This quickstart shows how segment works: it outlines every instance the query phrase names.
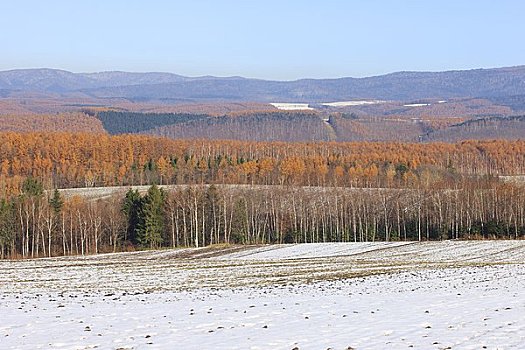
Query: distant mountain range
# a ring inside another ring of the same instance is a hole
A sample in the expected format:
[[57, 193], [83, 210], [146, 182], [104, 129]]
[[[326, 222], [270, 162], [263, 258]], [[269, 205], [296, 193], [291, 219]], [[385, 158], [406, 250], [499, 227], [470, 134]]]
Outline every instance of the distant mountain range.
[[235, 77], [187, 77], [170, 73], [138, 73], [120, 72], [76, 73], [52, 69], [28, 69], [4, 71], [0, 72], [0, 97], [8, 97], [14, 93], [27, 92], [50, 93], [62, 96], [82, 96], [96, 98], [123, 98], [135, 101], [190, 102], [201, 101], [246, 101], [269, 102], [301, 102], [312, 103], [361, 99], [378, 99], [400, 101], [434, 98], [478, 97], [502, 101], [512, 96], [513, 103], [521, 103], [525, 94], [525, 65], [517, 67], [438, 72], [401, 72], [378, 76], [362, 78], [320, 79], [304, 79], [293, 81], [273, 81]]

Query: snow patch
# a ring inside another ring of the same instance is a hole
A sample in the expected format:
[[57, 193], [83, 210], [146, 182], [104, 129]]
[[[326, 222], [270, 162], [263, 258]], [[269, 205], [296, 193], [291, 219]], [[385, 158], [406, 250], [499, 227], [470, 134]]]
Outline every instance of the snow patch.
[[428, 106], [431, 104], [427, 103], [416, 103], [412, 104], [405, 104], [402, 106], [407, 107], [419, 107]]
[[368, 105], [384, 103], [387, 101], [377, 100], [357, 100], [355, 101], [344, 101], [332, 102], [322, 103], [321, 105], [333, 107], [337, 107], [356, 106]]
[[313, 110], [313, 108], [309, 107], [309, 103], [269, 103], [273, 106], [281, 110]]

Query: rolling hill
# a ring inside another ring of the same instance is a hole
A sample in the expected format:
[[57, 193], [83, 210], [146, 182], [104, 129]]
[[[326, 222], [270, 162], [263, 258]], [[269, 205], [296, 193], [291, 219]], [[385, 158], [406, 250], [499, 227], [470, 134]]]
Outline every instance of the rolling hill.
[[522, 106], [510, 97], [525, 94], [525, 66], [504, 68], [438, 72], [399, 72], [385, 75], [362, 78], [316, 79], [304, 79], [293, 81], [271, 81], [238, 77], [186, 77], [169, 73], [134, 73], [122, 72], [76, 73], [61, 70], [47, 69], [36, 69], [14, 70], [0, 72], [0, 90], [3, 97], [17, 91], [30, 91], [52, 93], [64, 96], [84, 96], [94, 98], [123, 98], [135, 101], [161, 101], [169, 103], [201, 101], [247, 101], [270, 102], [306, 102], [310, 103], [360, 99], [409, 100], [427, 98], [483, 97]]
[[468, 139], [483, 140], [497, 139], [514, 140], [521, 140], [525, 139], [525, 116], [512, 116], [508, 117], [494, 117], [469, 120], [458, 124], [452, 125], [444, 129], [430, 132], [421, 138], [423, 141], [431, 141], [454, 142]]

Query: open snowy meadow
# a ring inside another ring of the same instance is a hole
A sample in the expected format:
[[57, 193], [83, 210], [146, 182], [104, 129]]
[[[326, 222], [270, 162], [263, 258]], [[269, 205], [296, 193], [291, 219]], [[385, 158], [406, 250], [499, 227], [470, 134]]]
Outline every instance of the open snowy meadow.
[[218, 246], [203, 248], [138, 252], [16, 261], [0, 261], [0, 349], [347, 349], [525, 349], [525, 241], [444, 241], [423, 243], [406, 242], [386, 243], [337, 243], [259, 246]]

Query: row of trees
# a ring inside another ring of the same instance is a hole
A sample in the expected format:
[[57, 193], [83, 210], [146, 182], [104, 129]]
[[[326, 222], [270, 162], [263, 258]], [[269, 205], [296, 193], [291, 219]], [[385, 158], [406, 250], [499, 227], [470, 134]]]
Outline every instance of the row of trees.
[[24, 181], [21, 195], [0, 201], [0, 253], [3, 258], [88, 254], [144, 248], [177, 247], [196, 247], [221, 243], [254, 244], [308, 242], [345, 242], [490, 238], [523, 238], [525, 234], [525, 188], [492, 180], [465, 182], [456, 188], [420, 187], [410, 189], [274, 186], [204, 185], [178, 186], [167, 191], [154, 185], [144, 194], [132, 190], [99, 199], [76, 197], [64, 198], [59, 191], [45, 192], [39, 182], [33, 179]]
[[0, 133], [0, 192], [0, 198], [19, 194], [24, 179], [32, 177], [41, 181], [46, 189], [57, 188], [123, 185], [176, 184], [242, 184], [318, 186], [379, 187], [412, 187], [433, 182], [448, 181], [456, 182], [465, 176], [500, 175], [517, 175], [525, 173], [525, 141], [471, 141], [453, 144], [370, 143], [366, 142], [344, 143], [303, 143], [173, 140], [148, 136], [130, 135], [113, 136], [97, 134], [49, 133]]

